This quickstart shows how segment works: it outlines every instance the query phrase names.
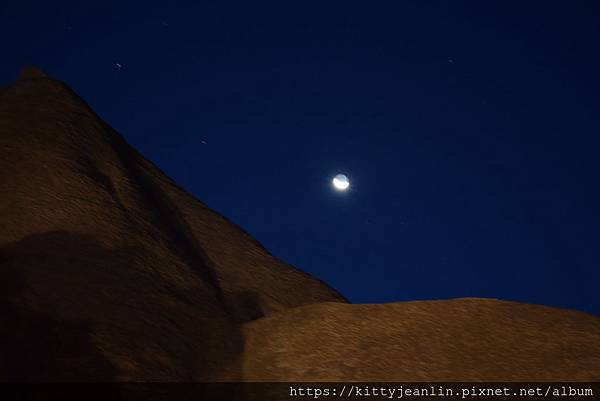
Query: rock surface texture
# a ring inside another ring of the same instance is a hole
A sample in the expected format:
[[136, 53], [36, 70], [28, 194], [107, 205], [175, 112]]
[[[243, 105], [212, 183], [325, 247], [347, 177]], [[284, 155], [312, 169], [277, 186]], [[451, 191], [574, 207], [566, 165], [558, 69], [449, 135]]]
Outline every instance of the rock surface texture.
[[184, 191], [134, 149], [67, 87], [36, 69], [26, 69], [15, 83], [0, 91], [0, 381], [325, 381], [329, 380], [414, 381], [437, 380], [600, 380], [600, 318], [580, 312], [488, 299], [464, 299], [383, 304], [353, 305], [321, 281], [279, 260], [244, 231]]

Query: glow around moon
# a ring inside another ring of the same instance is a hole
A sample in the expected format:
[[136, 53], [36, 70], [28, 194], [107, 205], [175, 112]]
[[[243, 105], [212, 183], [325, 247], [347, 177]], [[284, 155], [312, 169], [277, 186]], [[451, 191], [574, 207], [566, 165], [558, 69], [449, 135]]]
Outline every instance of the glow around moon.
[[347, 190], [350, 184], [348, 177], [342, 174], [339, 174], [334, 177], [332, 181], [333, 185], [336, 189], [340, 191], [344, 191]]

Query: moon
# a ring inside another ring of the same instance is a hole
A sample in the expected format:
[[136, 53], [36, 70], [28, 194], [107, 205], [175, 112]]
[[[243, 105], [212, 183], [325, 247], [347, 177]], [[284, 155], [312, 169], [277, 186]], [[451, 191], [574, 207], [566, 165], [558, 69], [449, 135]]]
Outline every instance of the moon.
[[347, 176], [343, 174], [339, 174], [334, 177], [332, 181], [333, 185], [337, 190], [342, 191], [343, 191], [347, 190], [350, 184], [349, 180]]

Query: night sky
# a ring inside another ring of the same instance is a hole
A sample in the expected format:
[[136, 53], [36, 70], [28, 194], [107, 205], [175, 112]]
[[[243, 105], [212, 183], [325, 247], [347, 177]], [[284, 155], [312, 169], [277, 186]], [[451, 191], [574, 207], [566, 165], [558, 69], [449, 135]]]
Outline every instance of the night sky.
[[[0, 1], [0, 85], [11, 83], [24, 65], [35, 65], [67, 83], [136, 148], [196, 197], [241, 226], [278, 257], [324, 280], [356, 303], [464, 297], [491, 297], [572, 308], [600, 314], [600, 191], [598, 186], [600, 137], [600, 3], [596, 1], [559, 2], [455, 1], [417, 1], [373, 2], [239, 2], [43, 2]], [[347, 174], [352, 184], [347, 192], [334, 191], [330, 181], [337, 173]]]

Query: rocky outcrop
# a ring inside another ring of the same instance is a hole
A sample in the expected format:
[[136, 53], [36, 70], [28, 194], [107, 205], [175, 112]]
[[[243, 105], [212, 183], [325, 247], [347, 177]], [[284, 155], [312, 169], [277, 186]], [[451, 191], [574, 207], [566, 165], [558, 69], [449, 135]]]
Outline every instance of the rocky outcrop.
[[64, 380], [189, 380], [240, 379], [240, 358], [243, 348], [242, 323], [285, 309], [322, 301], [346, 302], [341, 295], [315, 278], [274, 258], [248, 234], [189, 195], [126, 143], [123, 138], [99, 118], [78, 96], [63, 84], [34, 69], [28, 69], [16, 83], [0, 91], [0, 240], [3, 329], [0, 353], [0, 377], [5, 380], [30, 379]]
[[243, 365], [244, 379], [259, 381], [377, 381], [382, 382], [449, 381], [597, 381], [600, 377], [600, 319], [580, 312], [492, 299], [465, 298], [449, 300], [355, 305], [335, 303], [321, 303], [297, 308], [246, 324], [244, 331], [246, 346]]

